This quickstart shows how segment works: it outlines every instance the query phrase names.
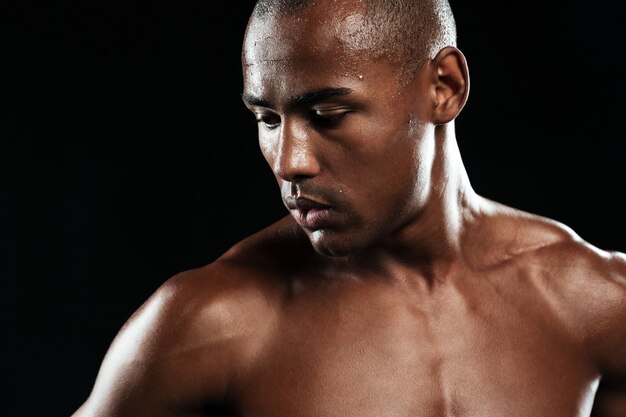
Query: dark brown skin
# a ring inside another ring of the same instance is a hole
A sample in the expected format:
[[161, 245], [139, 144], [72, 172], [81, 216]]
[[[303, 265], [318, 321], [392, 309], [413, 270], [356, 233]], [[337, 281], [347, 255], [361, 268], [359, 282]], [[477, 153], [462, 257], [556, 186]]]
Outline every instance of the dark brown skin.
[[[214, 406], [227, 405], [234, 415], [261, 417], [538, 417], [626, 417], [626, 255], [599, 250], [556, 221], [525, 213], [482, 198], [471, 189], [456, 143], [454, 122], [468, 98], [469, 78], [464, 55], [454, 47], [443, 48], [406, 86], [400, 86], [388, 61], [363, 60], [367, 53], [347, 44], [349, 32], [359, 25], [359, 10], [351, 0], [340, 0], [342, 13], [315, 5], [290, 16], [251, 20], [244, 45], [244, 101], [259, 120], [259, 146], [275, 174], [290, 215], [245, 240], [208, 266], [182, 273], [168, 280], [132, 317], [114, 341], [104, 361], [91, 396], [73, 416], [219, 416]], [[309, 208], [302, 198], [317, 202], [321, 221], [300, 225], [294, 219]], [[301, 97], [332, 88], [343, 92], [309, 101]], [[300, 198], [296, 209], [289, 198]]]

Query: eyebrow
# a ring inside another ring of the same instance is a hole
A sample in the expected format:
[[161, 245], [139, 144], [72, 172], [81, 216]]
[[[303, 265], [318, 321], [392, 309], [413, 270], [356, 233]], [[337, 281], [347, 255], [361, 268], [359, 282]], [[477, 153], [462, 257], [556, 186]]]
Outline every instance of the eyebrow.
[[[323, 89], [317, 90], [296, 95], [287, 99], [287, 107], [291, 108], [310, 104], [326, 100], [335, 97], [345, 96], [351, 93], [353, 89], [347, 88], [325, 88]], [[265, 99], [249, 94], [243, 93], [241, 96], [243, 100], [249, 104], [264, 107], [272, 107], [272, 103]]]

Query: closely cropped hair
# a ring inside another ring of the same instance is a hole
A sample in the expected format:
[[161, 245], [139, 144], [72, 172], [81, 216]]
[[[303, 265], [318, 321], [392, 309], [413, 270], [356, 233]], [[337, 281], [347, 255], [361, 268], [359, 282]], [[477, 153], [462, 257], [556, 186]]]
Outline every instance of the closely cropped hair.
[[[398, 67], [398, 75], [401, 80], [408, 81], [425, 61], [434, 57], [438, 51], [447, 46], [456, 46], [456, 23], [448, 0], [361, 0], [367, 27], [358, 32], [360, 49], [366, 49], [373, 58], [385, 58]], [[330, 0], [258, 0], [253, 14], [260, 17], [270, 14], [294, 13], [307, 7]]]

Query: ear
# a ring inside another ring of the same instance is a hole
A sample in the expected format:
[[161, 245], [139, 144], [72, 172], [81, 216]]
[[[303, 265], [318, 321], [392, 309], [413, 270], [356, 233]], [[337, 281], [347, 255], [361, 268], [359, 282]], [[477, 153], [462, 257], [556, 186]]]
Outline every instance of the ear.
[[432, 121], [437, 125], [445, 124], [455, 119], [459, 114], [463, 108], [467, 100], [469, 92], [469, 75], [465, 57], [459, 49], [452, 47], [445, 47], [439, 52], [431, 62], [435, 98], [433, 104]]

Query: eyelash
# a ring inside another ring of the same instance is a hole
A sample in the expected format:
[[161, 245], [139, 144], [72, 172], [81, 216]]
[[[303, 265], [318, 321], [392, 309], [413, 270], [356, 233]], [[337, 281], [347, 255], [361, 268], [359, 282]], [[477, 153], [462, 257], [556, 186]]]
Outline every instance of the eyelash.
[[313, 111], [311, 117], [314, 122], [319, 124], [326, 125], [334, 125], [340, 122], [349, 112], [347, 111], [342, 112], [330, 115], [320, 115], [317, 111]]
[[[272, 129], [276, 127], [280, 124], [280, 120], [276, 123], [271, 123], [271, 121], [272, 117], [264, 116], [260, 115], [262, 116], [255, 116], [254, 119], [255, 123], [264, 123], [268, 128]], [[273, 118], [278, 119], [278, 116]]]
[[[351, 112], [349, 111], [345, 111], [338, 113], [329, 115], [325, 115], [319, 114], [319, 111], [313, 109], [310, 113], [310, 117], [313, 123], [321, 126], [331, 128], [335, 126], [345, 117]], [[280, 125], [280, 120], [278, 116], [256, 115], [253, 119], [255, 124], [264, 123], [268, 129], [274, 129]], [[273, 120], [279, 120], [273, 124], [272, 122]]]

